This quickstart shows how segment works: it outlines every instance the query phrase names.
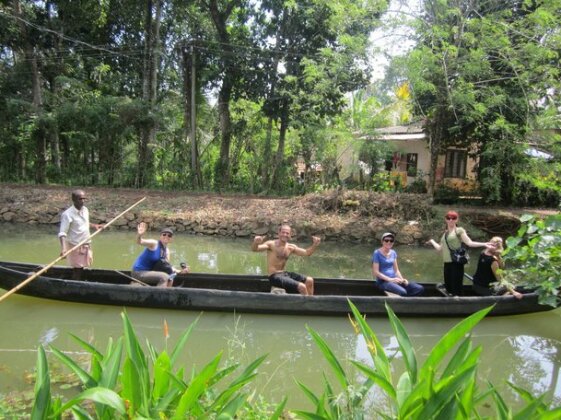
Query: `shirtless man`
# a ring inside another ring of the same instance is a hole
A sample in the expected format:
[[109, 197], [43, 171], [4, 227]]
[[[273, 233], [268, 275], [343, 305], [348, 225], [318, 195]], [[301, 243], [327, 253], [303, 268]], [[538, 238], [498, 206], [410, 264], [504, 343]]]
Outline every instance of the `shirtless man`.
[[291, 227], [287, 224], [283, 224], [279, 227], [278, 234], [278, 239], [272, 240], [264, 241], [265, 236], [255, 236], [252, 245], [252, 251], [258, 252], [267, 251], [267, 261], [269, 280], [272, 286], [284, 289], [290, 293], [299, 293], [302, 295], [314, 295], [314, 281], [312, 277], [302, 275], [297, 273], [285, 271], [285, 266], [288, 259], [292, 254], [300, 256], [309, 256], [313, 254], [321, 241], [319, 237], [312, 236], [312, 245], [306, 249], [301, 248], [294, 244], [288, 242], [291, 238]]

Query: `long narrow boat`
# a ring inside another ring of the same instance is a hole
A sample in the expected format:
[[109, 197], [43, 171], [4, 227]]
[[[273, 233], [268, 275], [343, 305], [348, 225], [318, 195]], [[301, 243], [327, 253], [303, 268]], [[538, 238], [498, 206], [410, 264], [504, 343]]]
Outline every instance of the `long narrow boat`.
[[[385, 303], [389, 303], [394, 312], [400, 316], [431, 317], [464, 317], [488, 306], [495, 305], [490, 315], [510, 315], [546, 311], [553, 308], [539, 304], [537, 293], [528, 293], [520, 301], [511, 296], [495, 296], [483, 297], [473, 296], [469, 286], [465, 286], [465, 295], [461, 297], [446, 297], [436, 284], [424, 283], [425, 293], [420, 297], [390, 297], [381, 292], [372, 280], [362, 279], [315, 278], [315, 296], [272, 293], [268, 280], [264, 276], [193, 273], [176, 277], [173, 288], [160, 288], [135, 284], [130, 282], [130, 273], [113, 270], [93, 269], [85, 270], [83, 281], [71, 281], [71, 270], [66, 267], [55, 266], [19, 290], [18, 294], [63, 301], [97, 304], [186, 310], [303, 315], [346, 315], [349, 311], [348, 299], [352, 301], [364, 314], [386, 316]], [[42, 267], [27, 263], [0, 262], [0, 287], [6, 290], [12, 289]]]

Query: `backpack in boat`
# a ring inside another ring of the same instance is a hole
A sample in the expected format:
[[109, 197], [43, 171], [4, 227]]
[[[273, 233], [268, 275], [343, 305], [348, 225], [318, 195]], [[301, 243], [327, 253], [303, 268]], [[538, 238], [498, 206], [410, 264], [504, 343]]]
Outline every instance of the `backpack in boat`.
[[170, 275], [174, 273], [174, 270], [172, 265], [168, 262], [166, 258], [167, 252], [166, 248], [161, 242], [159, 243], [160, 249], [160, 259], [156, 262], [152, 268], [153, 271], [157, 271], [166, 273]]
[[452, 262], [464, 265], [468, 263], [469, 261], [469, 254], [464, 246], [463, 242], [461, 242], [460, 248], [456, 249], [452, 249], [449, 245], [448, 241], [447, 240], [448, 232], [446, 232], [445, 236], [445, 240], [450, 253], [451, 258]]
[[155, 271], [163, 272], [168, 274], [172, 274], [174, 273], [173, 266], [166, 260], [161, 258], [161, 259], [157, 261], [155, 265], [153, 266], [152, 270]]

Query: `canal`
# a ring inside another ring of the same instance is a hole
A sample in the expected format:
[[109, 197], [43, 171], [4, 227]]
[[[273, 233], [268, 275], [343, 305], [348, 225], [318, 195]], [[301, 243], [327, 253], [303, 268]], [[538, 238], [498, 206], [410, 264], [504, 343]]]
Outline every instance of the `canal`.
[[[206, 312], [202, 314], [182, 311], [126, 308], [142, 342], [149, 340], [158, 350], [166, 347], [163, 331], [164, 320], [170, 327], [169, 349], [183, 330], [198, 318], [198, 322], [181, 358], [184, 368], [201, 367], [220, 351], [224, 352], [223, 359], [240, 361], [244, 365], [264, 354], [268, 355], [265, 364], [259, 369], [259, 389], [272, 401], [278, 402], [284, 394], [289, 397], [288, 408], [308, 408], [307, 400], [295, 382], [299, 381], [319, 392], [322, 386], [322, 372], [330, 370], [306, 330], [308, 325], [325, 338], [342, 361], [368, 359], [368, 352], [362, 339], [356, 336], [347, 319], [334, 317], [254, 315]], [[0, 396], [15, 391], [32, 390], [31, 374], [34, 368], [38, 344], [49, 344], [82, 358], [81, 349], [69, 334], [74, 334], [103, 350], [109, 338], [116, 338], [122, 334], [121, 307], [65, 303], [12, 295], [0, 304]], [[485, 319], [473, 332], [474, 344], [484, 346], [478, 376], [496, 385], [512, 405], [520, 401], [504, 383], [509, 381], [536, 394], [547, 393], [556, 405], [561, 405], [561, 384], [558, 377], [561, 364], [561, 309], [537, 314]], [[171, 246], [173, 263], [187, 262], [193, 271], [200, 272], [261, 274], [266, 271], [264, 254], [250, 252], [250, 239], [230, 239], [176, 234]], [[292, 257], [287, 268], [318, 277], [370, 278], [371, 245], [322, 243], [311, 258]], [[18, 225], [0, 224], [0, 260], [40, 263], [48, 263], [57, 257], [59, 250], [56, 227], [30, 227]], [[94, 240], [95, 267], [127, 270], [141, 249], [135, 242], [135, 232], [109, 231], [98, 234]], [[397, 248], [402, 274], [412, 280], [441, 282], [441, 265], [439, 255], [430, 249], [403, 246]], [[422, 360], [438, 340], [458, 319], [407, 319], [402, 320], [414, 343], [418, 357]], [[396, 369], [400, 364], [397, 342], [386, 318], [370, 318], [369, 323], [390, 355], [396, 355]], [[465, 270], [473, 274], [473, 266]]]

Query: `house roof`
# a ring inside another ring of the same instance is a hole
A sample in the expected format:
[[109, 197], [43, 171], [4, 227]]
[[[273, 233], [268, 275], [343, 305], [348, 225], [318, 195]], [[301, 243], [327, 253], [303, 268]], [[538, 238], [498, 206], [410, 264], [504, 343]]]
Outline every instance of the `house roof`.
[[426, 138], [426, 135], [423, 133], [420, 133], [416, 134], [382, 134], [376, 137], [382, 140], [420, 140]]
[[390, 140], [421, 140], [427, 137], [424, 131], [420, 122], [400, 126], [381, 127], [374, 130], [375, 135], [364, 135], [360, 137], [363, 139]]
[[526, 148], [525, 154], [529, 156], [534, 158], [538, 158], [546, 160], [550, 160], [553, 159], [553, 155], [549, 153], [540, 150], [532, 147], [531, 147], [527, 149]]
[[400, 134], [404, 135], [419, 134], [424, 134], [423, 129], [421, 123], [417, 122], [418, 123], [407, 124], [409, 125], [397, 126], [383, 127], [375, 129], [375, 132], [378, 133], [388, 135], [395, 135]]

